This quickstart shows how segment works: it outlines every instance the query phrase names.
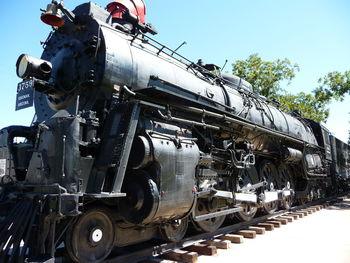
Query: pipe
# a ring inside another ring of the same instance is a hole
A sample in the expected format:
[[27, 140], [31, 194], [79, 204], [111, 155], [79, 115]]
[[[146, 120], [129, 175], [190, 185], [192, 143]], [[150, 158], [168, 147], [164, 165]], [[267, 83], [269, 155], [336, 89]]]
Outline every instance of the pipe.
[[200, 109], [193, 107], [182, 107], [181, 110], [186, 110], [193, 113], [201, 114], [219, 119], [239, 125], [242, 125], [246, 128], [248, 128], [252, 130], [256, 130], [270, 134], [281, 138], [282, 139], [286, 139], [300, 144], [304, 144], [305, 142], [301, 140], [292, 137], [281, 133], [276, 131], [273, 131], [267, 128], [262, 127], [255, 124], [252, 124], [246, 121], [242, 121], [228, 116], [224, 114], [220, 114], [208, 111], [204, 109]]
[[215, 130], [220, 130], [220, 127], [212, 125], [211, 125], [204, 123], [194, 121], [190, 121], [185, 119], [178, 118], [170, 116], [166, 116], [163, 114], [158, 109], [158, 113], [162, 119], [170, 121], [180, 122], [183, 123], [193, 126], [200, 126], [205, 128], [209, 128]]

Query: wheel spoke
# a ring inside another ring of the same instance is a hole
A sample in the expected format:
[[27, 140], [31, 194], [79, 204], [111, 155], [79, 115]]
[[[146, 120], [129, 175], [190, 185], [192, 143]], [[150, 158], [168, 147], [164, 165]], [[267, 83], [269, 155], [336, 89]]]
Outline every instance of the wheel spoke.
[[181, 240], [184, 236], [186, 233], [188, 226], [188, 218], [182, 218], [184, 219], [175, 220], [175, 221], [165, 225], [160, 228], [160, 231], [162, 239], [172, 242], [177, 242]]
[[[279, 188], [282, 190], [289, 190], [293, 189], [292, 176], [292, 172], [290, 168], [285, 164], [280, 164], [278, 168], [278, 172], [279, 176], [280, 184]], [[287, 196], [285, 196], [281, 202], [281, 208], [285, 209], [289, 209], [292, 205], [293, 201], [293, 196], [291, 195]]]
[[[219, 216], [213, 218], [201, 221], [196, 221], [192, 220], [194, 226], [197, 231], [202, 232], [213, 232], [219, 228], [225, 220], [225, 216]], [[203, 199], [199, 199], [196, 206], [195, 211], [195, 216], [203, 215], [209, 213], [216, 212], [216, 209], [209, 209], [209, 205], [207, 201]]]
[[[266, 160], [265, 160], [260, 163], [259, 167], [260, 175], [268, 184], [267, 186], [267, 190], [272, 191], [278, 188], [278, 175], [276, 166], [270, 161]], [[274, 213], [277, 210], [278, 206], [278, 201], [271, 201], [273, 202], [264, 203], [263, 205], [263, 209], [265, 213], [270, 214]]]
[[[259, 179], [257, 171], [255, 167], [251, 167], [244, 170], [240, 176], [241, 177], [239, 181], [239, 188], [243, 188], [255, 184], [259, 182]], [[239, 206], [243, 208], [243, 211], [237, 212], [235, 215], [238, 220], [243, 221], [249, 221], [253, 219], [257, 211], [257, 207], [251, 204], [247, 203], [240, 203]]]

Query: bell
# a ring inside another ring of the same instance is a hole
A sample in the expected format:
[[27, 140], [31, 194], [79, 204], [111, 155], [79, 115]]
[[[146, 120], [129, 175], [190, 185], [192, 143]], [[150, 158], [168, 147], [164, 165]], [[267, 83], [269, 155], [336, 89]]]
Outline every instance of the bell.
[[58, 8], [57, 4], [48, 4], [46, 11], [40, 17], [43, 22], [47, 24], [55, 27], [59, 27], [63, 26], [65, 22], [63, 18], [62, 17], [62, 13], [60, 9]]

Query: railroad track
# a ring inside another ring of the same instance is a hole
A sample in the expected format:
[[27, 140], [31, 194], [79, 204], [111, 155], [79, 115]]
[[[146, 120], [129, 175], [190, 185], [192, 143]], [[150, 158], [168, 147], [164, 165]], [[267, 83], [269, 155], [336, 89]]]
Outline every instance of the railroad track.
[[248, 222], [242, 222], [222, 227], [216, 231], [211, 233], [205, 233], [197, 234], [185, 237], [182, 241], [174, 243], [166, 243], [158, 241], [154, 241], [127, 247], [116, 251], [117, 256], [113, 256], [103, 262], [105, 263], [132, 263], [141, 262], [146, 263], [157, 262], [169, 260], [188, 263], [192, 263], [196, 262], [199, 255], [215, 255], [218, 249], [226, 249], [230, 248], [231, 243], [243, 243], [244, 238], [254, 238], [258, 235], [264, 234], [267, 231], [271, 231], [282, 226], [320, 210], [325, 206], [341, 197], [345, 196], [349, 193], [342, 193], [339, 195], [317, 200], [300, 206], [296, 206], [286, 210], [280, 210], [270, 215], [265, 215], [255, 218]]

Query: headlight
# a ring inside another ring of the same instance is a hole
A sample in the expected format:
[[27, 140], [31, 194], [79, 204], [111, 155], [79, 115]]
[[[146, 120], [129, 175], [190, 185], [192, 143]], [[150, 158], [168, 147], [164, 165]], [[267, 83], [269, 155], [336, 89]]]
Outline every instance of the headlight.
[[30, 56], [26, 54], [22, 54], [18, 59], [16, 65], [16, 70], [18, 77], [23, 78], [21, 79], [26, 79], [30, 77], [34, 77], [43, 80], [47, 80], [49, 79], [52, 68], [52, 64], [50, 62]]

